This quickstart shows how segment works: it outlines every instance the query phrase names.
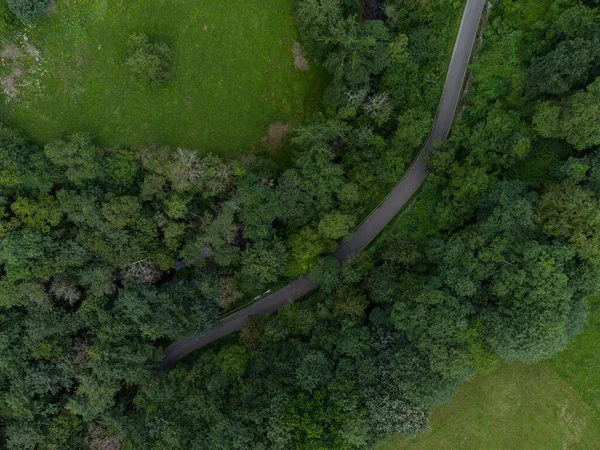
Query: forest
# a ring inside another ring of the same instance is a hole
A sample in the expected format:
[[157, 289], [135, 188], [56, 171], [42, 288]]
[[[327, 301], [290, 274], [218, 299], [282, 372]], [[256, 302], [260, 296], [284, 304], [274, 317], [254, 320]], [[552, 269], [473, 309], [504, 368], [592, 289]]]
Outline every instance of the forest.
[[[600, 13], [597, 0], [496, 1], [485, 14], [452, 133], [428, 159], [429, 176], [414, 206], [425, 209], [422, 221], [410, 229], [389, 229], [370, 249], [341, 267], [328, 256], [396, 183], [421, 148], [433, 122], [464, 3], [452, 0], [423, 1], [387, 0], [378, 8], [364, 8], [355, 0], [297, 0], [294, 18], [304, 50], [327, 71], [321, 109], [289, 137], [290, 160], [285, 163], [267, 151], [246, 152], [230, 159], [204, 150], [162, 145], [104, 147], [83, 130], [40, 144], [9, 124], [0, 124], [0, 449], [370, 449], [392, 434], [412, 437], [428, 428], [431, 408], [450, 402], [461, 384], [504, 363], [541, 361], [558, 354], [586, 323], [589, 296], [597, 292], [600, 251]], [[266, 318], [254, 317], [242, 331], [213, 344], [167, 372], [158, 369], [164, 348], [175, 340], [211, 330], [222, 315], [266, 291], [306, 273], [321, 286], [318, 291]], [[133, 37], [131, 65], [146, 78], [136, 82], [168, 84], [170, 65], [178, 63], [164, 45]], [[0, 17], [4, 27], [16, 32], [30, 20], [13, 9]]]

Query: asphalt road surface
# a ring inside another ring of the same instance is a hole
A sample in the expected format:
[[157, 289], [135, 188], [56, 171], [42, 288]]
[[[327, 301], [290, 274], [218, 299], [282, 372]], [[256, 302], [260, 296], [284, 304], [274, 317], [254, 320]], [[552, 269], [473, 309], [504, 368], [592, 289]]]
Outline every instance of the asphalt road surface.
[[[427, 176], [424, 157], [431, 152], [436, 141], [445, 140], [448, 136], [461, 92], [465, 75], [484, 5], [486, 0], [467, 0], [460, 27], [450, 63], [436, 118], [430, 134], [420, 154], [400, 181], [380, 205], [347, 240], [338, 247], [333, 256], [340, 262], [354, 257], [372, 241], [393, 218], [417, 190]], [[162, 369], [168, 369], [191, 353], [222, 337], [239, 330], [245, 326], [248, 317], [254, 315], [263, 316], [274, 312], [281, 307], [299, 299], [319, 286], [305, 275], [286, 286], [251, 305], [221, 320], [221, 325], [200, 337], [189, 337], [175, 342], [165, 350], [165, 355], [161, 363]]]

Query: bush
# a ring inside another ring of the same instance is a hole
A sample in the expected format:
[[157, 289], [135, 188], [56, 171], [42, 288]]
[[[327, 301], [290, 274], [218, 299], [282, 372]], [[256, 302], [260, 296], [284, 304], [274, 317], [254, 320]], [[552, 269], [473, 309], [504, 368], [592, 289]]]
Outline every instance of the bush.
[[9, 31], [21, 25], [21, 22], [17, 16], [5, 5], [0, 5], [0, 31]]
[[31, 22], [41, 17], [45, 13], [48, 8], [49, 0], [7, 0], [7, 3], [11, 11], [24, 22]]
[[127, 66], [135, 76], [146, 79], [153, 84], [160, 85], [165, 83], [167, 78], [172, 58], [172, 51], [165, 43], [151, 43], [145, 34], [132, 34], [127, 43], [130, 53], [130, 55], [126, 62]]

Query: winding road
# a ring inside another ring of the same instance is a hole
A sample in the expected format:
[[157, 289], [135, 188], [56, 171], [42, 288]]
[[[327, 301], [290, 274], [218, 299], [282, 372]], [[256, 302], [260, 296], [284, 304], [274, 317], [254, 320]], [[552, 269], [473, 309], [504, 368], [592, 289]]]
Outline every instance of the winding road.
[[[461, 92], [466, 70], [475, 40], [480, 19], [486, 0], [467, 0], [446, 78], [435, 121], [429, 136], [419, 155], [399, 182], [383, 201], [348, 239], [340, 245], [333, 255], [340, 262], [353, 258], [371, 242], [395, 216], [417, 190], [427, 176], [426, 167], [424, 160], [426, 155], [431, 152], [436, 141], [447, 139]], [[263, 316], [274, 312], [281, 307], [299, 299], [319, 286], [306, 275], [251, 305], [221, 320], [221, 325], [200, 337], [190, 337], [177, 341], [165, 349], [165, 354], [160, 367], [167, 370], [191, 353], [222, 337], [239, 330], [245, 326], [248, 317], [254, 315]]]

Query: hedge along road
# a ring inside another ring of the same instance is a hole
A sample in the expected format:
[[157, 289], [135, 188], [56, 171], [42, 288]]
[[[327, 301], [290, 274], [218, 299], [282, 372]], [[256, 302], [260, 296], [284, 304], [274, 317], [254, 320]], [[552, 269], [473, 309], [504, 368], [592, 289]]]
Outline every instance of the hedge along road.
[[[383, 201], [348, 239], [340, 245], [333, 255], [340, 262], [353, 258], [371, 242], [395, 216], [417, 190], [425, 179], [427, 175], [424, 159], [432, 150], [436, 141], [445, 140], [448, 136], [461, 92], [466, 70], [476, 36], [480, 19], [486, 0], [467, 0], [451, 59], [437, 113], [431, 132], [421, 152], [399, 182]], [[301, 298], [319, 286], [305, 275], [286, 286], [251, 305], [222, 319], [220, 326], [199, 337], [189, 337], [178, 341], [167, 347], [161, 365], [162, 369], [168, 369], [191, 353], [207, 345], [220, 338], [237, 331], [244, 327], [249, 316], [257, 315], [262, 316], [272, 313], [281, 307]]]

